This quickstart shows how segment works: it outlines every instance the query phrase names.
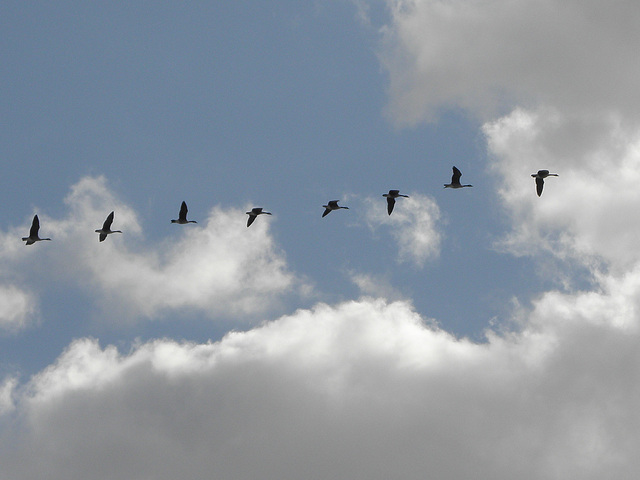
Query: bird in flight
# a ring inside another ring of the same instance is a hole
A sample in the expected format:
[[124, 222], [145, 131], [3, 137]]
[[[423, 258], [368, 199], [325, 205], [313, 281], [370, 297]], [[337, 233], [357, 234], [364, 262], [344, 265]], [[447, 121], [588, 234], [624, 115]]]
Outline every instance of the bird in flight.
[[456, 167], [454, 166], [452, 167], [453, 173], [452, 178], [450, 184], [444, 184], [444, 188], [453, 188], [455, 189], [467, 187], [472, 187], [472, 185], [468, 184], [464, 185], [460, 183], [460, 179], [462, 175], [461, 171]]
[[391, 214], [394, 208], [396, 198], [401, 197], [410, 198], [408, 197], [410, 196], [406, 195], [399, 194], [399, 190], [389, 190], [389, 192], [387, 193], [382, 195], [382, 196], [387, 198], [387, 207], [388, 215], [392, 215]]
[[263, 211], [263, 208], [259, 207], [254, 207], [250, 212], [246, 212], [249, 216], [247, 222], [247, 227], [249, 227], [255, 220], [257, 216], [262, 214], [273, 215], [269, 212], [267, 212]]
[[116, 233], [123, 233], [120, 231], [111, 230], [111, 226], [114, 218], [114, 212], [112, 211], [107, 217], [103, 224], [102, 228], [94, 231], [99, 234], [99, 241], [102, 242], [106, 239], [109, 234]]
[[331, 211], [341, 209], [349, 209], [349, 207], [341, 206], [338, 205], [339, 200], [330, 200], [327, 205], [322, 205], [325, 209], [324, 214], [323, 212], [322, 217], [324, 217], [330, 213]]
[[40, 238], [38, 234], [40, 226], [39, 221], [37, 214], [34, 216], [28, 237], [22, 237], [22, 241], [26, 241], [26, 245], [31, 245], [38, 241], [51, 240], [51, 238]]
[[544, 183], [544, 179], [550, 176], [558, 176], [558, 174], [550, 173], [549, 170], [540, 170], [536, 173], [530, 175], [535, 178], [536, 188], [537, 195], [540, 197], [543, 191]]
[[195, 221], [191, 220], [187, 220], [187, 216], [188, 210], [187, 205], [185, 201], [183, 201], [179, 212], [179, 218], [177, 219], [173, 219], [172, 218], [171, 223], [183, 224], [192, 223], [198, 223]]

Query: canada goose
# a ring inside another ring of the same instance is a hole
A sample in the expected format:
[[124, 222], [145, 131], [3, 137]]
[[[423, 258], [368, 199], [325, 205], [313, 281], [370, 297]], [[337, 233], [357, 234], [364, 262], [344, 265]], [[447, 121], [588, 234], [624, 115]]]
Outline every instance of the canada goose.
[[103, 227], [100, 229], [94, 231], [99, 234], [99, 241], [102, 242], [106, 239], [109, 234], [116, 233], [123, 233], [120, 231], [111, 231], [111, 227], [114, 217], [114, 212], [112, 211], [107, 217], [103, 224]]
[[558, 176], [558, 174], [550, 173], [549, 170], [540, 170], [536, 173], [530, 175], [535, 178], [536, 188], [537, 195], [540, 197], [543, 191], [544, 183], [544, 179], [550, 176]]
[[22, 241], [26, 241], [26, 245], [31, 245], [38, 241], [51, 240], [51, 238], [39, 238], [38, 232], [40, 227], [39, 220], [37, 214], [34, 216], [28, 237], [22, 237]]
[[460, 179], [462, 175], [461, 171], [456, 167], [454, 166], [452, 167], [453, 173], [452, 178], [450, 184], [444, 184], [444, 188], [455, 188], [453, 189], [468, 187], [472, 187], [472, 185], [468, 184], [467, 185], [463, 185], [460, 183]]
[[409, 198], [409, 196], [407, 195], [399, 194], [399, 190], [389, 190], [388, 194], [383, 194], [382, 196], [387, 198], [387, 207], [388, 215], [392, 215], [391, 214], [394, 208], [396, 198], [401, 197]]
[[263, 211], [263, 208], [259, 207], [254, 207], [250, 212], [246, 212], [249, 216], [247, 222], [247, 227], [248, 227], [253, 223], [257, 216], [262, 214], [273, 215], [269, 212], [267, 212]]
[[171, 223], [183, 224], [192, 223], [198, 223], [195, 221], [191, 220], [187, 220], [187, 216], [188, 210], [187, 205], [185, 201], [183, 201], [179, 212], [179, 217], [177, 220], [172, 218]]
[[349, 209], [349, 207], [341, 206], [338, 205], [339, 200], [331, 200], [333, 201], [329, 201], [327, 205], [322, 205], [325, 209], [324, 214], [323, 212], [322, 217], [324, 217], [329, 214], [332, 210], [345, 209]]

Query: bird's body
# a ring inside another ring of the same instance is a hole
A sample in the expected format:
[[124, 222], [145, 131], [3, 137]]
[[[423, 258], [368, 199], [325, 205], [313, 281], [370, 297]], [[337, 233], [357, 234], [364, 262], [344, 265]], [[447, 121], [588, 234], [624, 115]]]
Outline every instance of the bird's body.
[[444, 184], [444, 188], [453, 188], [455, 189], [467, 187], [472, 187], [472, 185], [468, 184], [464, 185], [460, 183], [460, 179], [462, 175], [461, 171], [457, 168], [454, 166], [452, 167], [453, 173], [452, 178], [450, 184]]
[[179, 212], [179, 218], [177, 219], [173, 219], [172, 218], [171, 223], [183, 224], [192, 223], [198, 223], [195, 221], [191, 220], [187, 220], [187, 216], [188, 210], [187, 205], [185, 201], [183, 201]]
[[540, 170], [536, 173], [530, 175], [535, 178], [536, 188], [537, 195], [540, 197], [543, 191], [544, 183], [544, 179], [550, 176], [558, 176], [558, 174], [550, 173], [549, 170]]
[[36, 214], [33, 219], [29, 235], [28, 237], [22, 237], [22, 241], [26, 241], [26, 245], [31, 245], [38, 241], [44, 241], [46, 240], [50, 242], [51, 238], [39, 238], [39, 229], [40, 227], [38, 215]]
[[338, 205], [339, 200], [331, 200], [333, 201], [329, 201], [327, 205], [322, 205], [325, 209], [324, 214], [323, 212], [322, 217], [324, 217], [330, 213], [331, 211], [341, 209], [349, 209], [349, 207], [341, 206]]
[[114, 212], [112, 211], [107, 217], [103, 224], [103, 227], [94, 231], [99, 234], [99, 241], [102, 242], [106, 239], [109, 234], [116, 233], [122, 233], [121, 231], [117, 231], [111, 230], [111, 226], [114, 218]]
[[246, 212], [247, 215], [249, 215], [247, 222], [247, 227], [249, 227], [255, 220], [257, 216], [262, 214], [273, 215], [269, 212], [267, 212], [263, 211], [263, 208], [259, 207], [254, 207], [250, 212]]
[[407, 195], [399, 194], [399, 190], [389, 190], [389, 192], [385, 194], [381, 195], [387, 198], [387, 207], [388, 215], [392, 215], [391, 214], [394, 208], [396, 198], [401, 197], [409, 198], [409, 196]]

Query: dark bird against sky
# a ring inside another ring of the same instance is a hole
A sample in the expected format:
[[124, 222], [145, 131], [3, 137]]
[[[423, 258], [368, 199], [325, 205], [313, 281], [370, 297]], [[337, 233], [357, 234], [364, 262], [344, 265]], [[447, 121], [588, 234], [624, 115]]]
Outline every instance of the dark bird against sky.
[[540, 197], [543, 191], [544, 185], [544, 179], [550, 176], [558, 176], [558, 174], [550, 173], [549, 170], [540, 170], [536, 173], [530, 175], [535, 178], [536, 188], [537, 195]]
[[99, 241], [102, 242], [106, 239], [109, 234], [116, 233], [123, 233], [118, 230], [111, 230], [111, 226], [114, 218], [114, 212], [112, 211], [107, 217], [103, 224], [102, 228], [94, 231], [99, 234]]
[[394, 208], [396, 198], [401, 197], [409, 198], [409, 196], [407, 195], [399, 194], [399, 190], [389, 190], [389, 192], [385, 194], [381, 195], [387, 198], [387, 207], [388, 215], [392, 215], [391, 214]]
[[254, 207], [250, 212], [246, 212], [247, 215], [249, 215], [247, 222], [247, 227], [249, 227], [255, 220], [258, 215], [264, 214], [271, 215], [271, 214], [272, 213], [263, 211], [263, 208], [259, 207]]
[[341, 209], [349, 209], [349, 207], [343, 206], [339, 206], [338, 204], [339, 200], [331, 200], [333, 201], [329, 201], [327, 205], [322, 205], [325, 209], [324, 214], [323, 212], [322, 217], [324, 217], [330, 213], [331, 211]]
[[468, 184], [464, 185], [460, 183], [460, 179], [462, 175], [461, 171], [456, 167], [454, 166], [452, 167], [453, 173], [451, 183], [447, 184], [444, 184], [444, 188], [453, 188], [455, 189], [467, 187], [472, 187], [472, 185]]
[[171, 223], [183, 224], [192, 223], [198, 223], [195, 221], [191, 220], [187, 220], [187, 216], [188, 210], [187, 205], [185, 201], [183, 201], [179, 212], [179, 218], [177, 219], [173, 219], [172, 218]]
[[40, 227], [38, 215], [36, 214], [33, 219], [31, 229], [30, 227], [30, 232], [28, 237], [22, 237], [22, 241], [26, 241], [26, 245], [31, 245], [38, 241], [51, 240], [51, 238], [39, 238], [39, 229]]

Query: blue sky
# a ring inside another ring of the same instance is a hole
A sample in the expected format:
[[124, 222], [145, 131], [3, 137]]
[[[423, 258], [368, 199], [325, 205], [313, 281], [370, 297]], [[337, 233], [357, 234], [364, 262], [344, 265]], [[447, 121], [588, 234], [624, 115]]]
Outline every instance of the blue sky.
[[[355, 475], [359, 461], [376, 465], [341, 426], [364, 432], [372, 458], [388, 458], [398, 478], [414, 478], [422, 469], [423, 447], [443, 458], [430, 471], [440, 478], [469, 478], [453, 458], [480, 455], [480, 431], [492, 438], [479, 478], [560, 478], [560, 473], [583, 474], [571, 434], [591, 439], [592, 457], [627, 474], [638, 470], [637, 461], [625, 456], [626, 433], [596, 413], [584, 420], [558, 414], [618, 399], [613, 420], [626, 416], [639, 392], [622, 387], [638, 367], [608, 383], [619, 362], [594, 368], [592, 405], [562, 392], [581, 390], [567, 378], [580, 375], [603, 338], [609, 351], [637, 361], [637, 269], [634, 179], [639, 175], [634, 25], [640, 9], [618, 1], [604, 11], [597, 2], [476, 1], [212, 2], [209, 6], [162, 3], [5, 3], [0, 7], [2, 147], [0, 254], [0, 460], [15, 452], [10, 478], [33, 478], [39, 468], [59, 478], [160, 478], [173, 472], [158, 459], [178, 455], [176, 475], [194, 479], [215, 460], [221, 478], [306, 478]], [[79, 447], [64, 466], [65, 451], [52, 448], [32, 468], [18, 465], [46, 441]], [[133, 422], [132, 449], [159, 467], [158, 471], [111, 448]], [[273, 466], [281, 455], [266, 448], [259, 435], [277, 439], [285, 451], [307, 459], [289, 468]], [[232, 421], [190, 434], [198, 417], [249, 416], [259, 428]], [[37, 212], [42, 234], [54, 240], [26, 247], [20, 242]], [[114, 209], [114, 228], [125, 232], [100, 244], [94, 231]], [[342, 453], [309, 432], [318, 430], [312, 412], [319, 411]], [[542, 167], [558, 172], [538, 199], [531, 174]], [[63, 433], [73, 406], [92, 427]], [[445, 190], [455, 164], [473, 189]], [[383, 193], [394, 187], [406, 194], [389, 218]], [[197, 225], [171, 225], [184, 199]], [[510, 442], [520, 466], [502, 465], [498, 451]], [[245, 211], [256, 205], [270, 211], [247, 230]], [[322, 205], [333, 198], [350, 207], [321, 219]], [[110, 419], [115, 426], [88, 447], [86, 436]], [[290, 398], [300, 400], [293, 413], [300, 428], [283, 427]], [[533, 443], [554, 439], [538, 458], [526, 449], [525, 436]], [[181, 389], [190, 399], [179, 417], [171, 418]], [[177, 455], [177, 450], [215, 444], [214, 452]], [[522, 392], [545, 399], [539, 407], [520, 400]], [[511, 438], [513, 423], [523, 422], [523, 438]], [[495, 427], [485, 426], [476, 410], [497, 421]], [[440, 446], [436, 441], [444, 429], [454, 433]], [[244, 395], [260, 399], [233, 409]], [[412, 424], [440, 432], [417, 435]], [[414, 407], [411, 394], [428, 407], [426, 413]], [[384, 385], [392, 385], [399, 396], [387, 398]], [[249, 458], [243, 467], [223, 457]], [[145, 407], [147, 395], [158, 396], [159, 402]], [[60, 417], [60, 423], [46, 421], [47, 411]], [[164, 419], [147, 425], [140, 415]], [[121, 461], [110, 472], [108, 457]], [[607, 445], [620, 446], [611, 458]]]

